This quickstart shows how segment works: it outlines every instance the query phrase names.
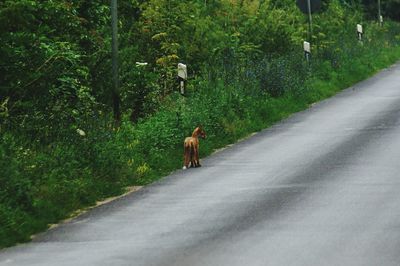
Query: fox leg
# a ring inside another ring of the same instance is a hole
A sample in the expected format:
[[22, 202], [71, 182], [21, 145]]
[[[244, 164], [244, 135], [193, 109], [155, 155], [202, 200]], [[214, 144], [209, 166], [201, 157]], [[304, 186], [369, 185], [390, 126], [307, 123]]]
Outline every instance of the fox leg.
[[191, 160], [191, 167], [197, 167], [196, 162], [196, 158], [195, 156], [196, 152], [194, 147], [192, 147]]
[[194, 155], [191, 155], [190, 163], [190, 167], [196, 167], [196, 161]]
[[189, 157], [190, 155], [190, 161], [191, 167], [196, 167], [195, 154], [195, 147], [193, 145], [192, 143], [189, 147], [190, 149]]
[[195, 152], [195, 159], [196, 167], [201, 167], [199, 159], [199, 151], [198, 147], [196, 147]]
[[189, 167], [190, 159], [190, 147], [187, 147], [185, 144], [184, 147], [184, 165], [183, 169], [187, 169]]

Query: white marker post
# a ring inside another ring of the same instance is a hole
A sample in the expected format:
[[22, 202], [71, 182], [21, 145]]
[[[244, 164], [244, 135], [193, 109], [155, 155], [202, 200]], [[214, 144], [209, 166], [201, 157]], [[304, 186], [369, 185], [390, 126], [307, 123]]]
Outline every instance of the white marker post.
[[185, 85], [187, 78], [187, 66], [185, 64], [179, 63], [178, 66], [178, 79], [180, 83], [180, 91], [181, 95], [184, 95], [185, 93]]
[[362, 42], [363, 28], [361, 24], [357, 24], [357, 32], [359, 41]]
[[309, 42], [305, 41], [304, 40], [303, 46], [304, 50], [304, 54], [307, 61], [308, 62], [310, 61], [311, 51], [311, 46]]

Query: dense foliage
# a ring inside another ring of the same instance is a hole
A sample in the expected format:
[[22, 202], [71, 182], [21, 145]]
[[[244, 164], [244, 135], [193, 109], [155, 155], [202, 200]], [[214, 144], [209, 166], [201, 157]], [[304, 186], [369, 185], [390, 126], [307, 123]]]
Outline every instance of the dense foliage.
[[[111, 49], [110, 10], [108, 1], [61, 0], [55, 1], [7, 0], [0, 2], [0, 73], [0, 229], [0, 247], [29, 239], [30, 235], [63, 218], [76, 209], [93, 204], [97, 199], [120, 193], [125, 186], [135, 184], [147, 184], [182, 165], [182, 141], [197, 124], [203, 124], [209, 138], [202, 145], [201, 153], [205, 155], [252, 132], [261, 129], [293, 112], [306, 108], [308, 104], [328, 96], [386, 66], [400, 57], [400, 25], [387, 21], [382, 28], [377, 23], [365, 21], [362, 11], [371, 8], [356, 1], [324, 1], [323, 11], [313, 15], [312, 58], [310, 65], [303, 59], [302, 42], [307, 36], [306, 18], [296, 7], [293, 0], [227, 0], [217, 1], [139, 0], [119, 1], [120, 95], [124, 119], [120, 128], [113, 128], [111, 92]], [[189, 69], [188, 94], [184, 98], [177, 92], [176, 67], [178, 62], [186, 63]], [[362, 44], [356, 38], [355, 27], [356, 23], [364, 23], [365, 35]]]
[[[384, 20], [388, 19], [391, 20], [395, 20], [400, 21], [400, 1], [398, 0], [381, 0], [381, 16], [382, 14]], [[378, 17], [378, 12], [379, 8], [378, 5], [379, 1], [377, 0], [362, 0], [363, 6], [366, 13], [369, 18], [377, 19]]]

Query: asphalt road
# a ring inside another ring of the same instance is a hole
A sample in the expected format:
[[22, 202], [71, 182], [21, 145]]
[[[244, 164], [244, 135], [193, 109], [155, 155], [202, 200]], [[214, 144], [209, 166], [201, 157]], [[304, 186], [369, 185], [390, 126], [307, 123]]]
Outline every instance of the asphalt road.
[[50, 265], [234, 265], [400, 265], [400, 65], [397, 65], [303, 112], [297, 114], [267, 130], [203, 160], [203, 168], [180, 170], [158, 182], [128, 196], [95, 209], [70, 222], [40, 235], [31, 243], [0, 251], [0, 265]]

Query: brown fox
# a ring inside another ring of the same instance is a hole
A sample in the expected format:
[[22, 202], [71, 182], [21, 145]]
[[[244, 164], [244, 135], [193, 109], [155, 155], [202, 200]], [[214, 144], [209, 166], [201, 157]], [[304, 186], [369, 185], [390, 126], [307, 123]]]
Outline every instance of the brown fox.
[[183, 169], [185, 169], [189, 168], [190, 163], [190, 167], [200, 167], [199, 154], [199, 137], [204, 139], [206, 138], [206, 134], [204, 130], [203, 130], [201, 126], [198, 126], [193, 132], [191, 137], [189, 137], [185, 138], [184, 145], [184, 164]]

